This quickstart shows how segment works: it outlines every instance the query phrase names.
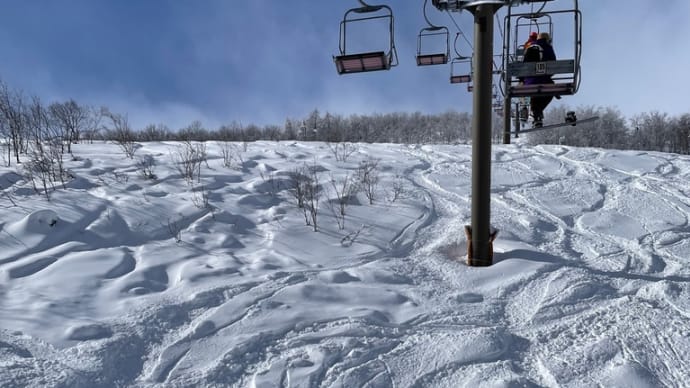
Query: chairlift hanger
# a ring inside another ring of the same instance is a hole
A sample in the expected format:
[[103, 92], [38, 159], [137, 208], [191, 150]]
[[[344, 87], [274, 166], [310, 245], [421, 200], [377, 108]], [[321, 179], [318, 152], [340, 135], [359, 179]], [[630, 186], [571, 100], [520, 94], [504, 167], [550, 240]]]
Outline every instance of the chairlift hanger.
[[[350, 9], [346, 12], [343, 19], [340, 24], [339, 49], [340, 55], [334, 57], [334, 61], [339, 74], [345, 74], [383, 70], [388, 70], [392, 67], [398, 65], [397, 53], [394, 42], [394, 21], [392, 9], [386, 5], [371, 5], [367, 4], [362, 0], [358, 0], [362, 6]], [[387, 19], [389, 26], [389, 46], [387, 51], [378, 51], [359, 53], [348, 53], [346, 49], [347, 38], [346, 34], [347, 24], [374, 19]], [[360, 17], [348, 17], [352, 14], [360, 14]], [[375, 13], [380, 14], [370, 16]]]
[[[444, 64], [448, 63], [448, 60], [450, 56], [449, 31], [447, 27], [443, 26], [437, 26], [430, 22], [426, 13], [426, 7], [428, 0], [425, 0], [423, 7], [423, 15], [428, 26], [422, 29], [418, 35], [417, 54], [416, 58], [418, 66], [422, 66]], [[445, 41], [446, 52], [428, 53], [424, 53], [422, 49], [422, 42], [424, 38], [429, 38], [431, 37], [435, 38], [439, 37], [446, 40]]]

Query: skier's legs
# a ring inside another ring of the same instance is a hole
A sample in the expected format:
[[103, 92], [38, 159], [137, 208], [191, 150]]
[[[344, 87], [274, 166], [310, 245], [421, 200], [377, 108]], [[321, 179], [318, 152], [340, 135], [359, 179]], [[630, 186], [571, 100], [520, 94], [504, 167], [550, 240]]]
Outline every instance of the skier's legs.
[[530, 104], [532, 112], [533, 117], [537, 120], [543, 119], [543, 113], [545, 109], [552, 100], [554, 98], [551, 96], [543, 96], [539, 97], [532, 97]]

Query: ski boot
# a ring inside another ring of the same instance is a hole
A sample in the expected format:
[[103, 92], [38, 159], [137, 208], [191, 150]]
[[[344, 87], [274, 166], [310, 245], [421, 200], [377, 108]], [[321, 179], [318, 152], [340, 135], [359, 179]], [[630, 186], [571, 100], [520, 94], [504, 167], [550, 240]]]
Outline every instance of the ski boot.
[[533, 115], [533, 128], [539, 128], [543, 127], [543, 115], [535, 115], [537, 114]]
[[568, 124], [575, 126], [577, 121], [576, 115], [574, 111], [569, 111], [566, 113], [565, 122]]

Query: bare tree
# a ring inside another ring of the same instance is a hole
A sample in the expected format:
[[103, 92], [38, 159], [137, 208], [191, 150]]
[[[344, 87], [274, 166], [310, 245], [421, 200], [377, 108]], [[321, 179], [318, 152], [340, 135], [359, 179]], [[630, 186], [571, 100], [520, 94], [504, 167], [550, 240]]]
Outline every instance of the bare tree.
[[61, 129], [64, 134], [64, 141], [67, 146], [67, 152], [72, 154], [71, 144], [79, 142], [83, 131], [88, 130], [89, 126], [90, 117], [88, 108], [79, 105], [72, 99], [63, 103], [52, 103], [49, 108], [51, 114]]
[[349, 157], [358, 150], [358, 147], [352, 143], [342, 142], [333, 143], [327, 142], [327, 144], [334, 156], [337, 162], [338, 161], [346, 162]]
[[143, 178], [149, 180], [153, 180], [158, 179], [154, 171], [155, 170], [156, 162], [154, 156], [150, 154], [146, 154], [138, 160], [137, 165], [139, 172]]
[[376, 195], [376, 191], [379, 181], [378, 166], [379, 160], [370, 156], [364, 161], [360, 162], [357, 172], [357, 176], [363, 190], [369, 201], [369, 204], [373, 204]]
[[103, 139], [103, 131], [106, 129], [103, 125], [104, 112], [107, 111], [103, 108], [89, 107], [89, 119], [87, 123], [86, 129], [83, 130], [84, 139], [88, 141], [92, 144], [94, 140], [99, 139]]
[[151, 124], [145, 127], [139, 134], [140, 141], [161, 141], [171, 139], [172, 135], [169, 128], [163, 124], [159, 124], [155, 125]]
[[290, 186], [288, 190], [297, 201], [298, 208], [302, 209], [306, 224], [312, 226], [314, 231], [318, 230], [317, 220], [320, 197], [322, 193], [322, 189], [319, 183], [318, 167], [315, 162], [311, 167], [305, 164], [301, 167], [291, 171], [289, 174], [290, 180]]
[[307, 171], [306, 166], [300, 167], [292, 170], [288, 173], [289, 179], [290, 177], [290, 182], [288, 190], [295, 199], [297, 203], [298, 208], [302, 209], [304, 207], [305, 199], [305, 186], [307, 185], [309, 178]]
[[687, 113], [674, 120], [674, 130], [672, 131], [674, 135], [674, 152], [685, 154], [690, 154], [690, 113]]
[[110, 120], [112, 127], [108, 130], [109, 134], [108, 136], [110, 140], [114, 141], [123, 151], [128, 158], [133, 159], [138, 147], [136, 140], [136, 135], [129, 125], [127, 117], [119, 114], [113, 113], [107, 110], [101, 110], [102, 114]]
[[[14, 151], [16, 163], [19, 164], [20, 160], [19, 156], [26, 129], [25, 110], [25, 104], [21, 93], [17, 93], [10, 91], [6, 84], [0, 81], [0, 114], [4, 123], [3, 127], [9, 138], [9, 144], [11, 144], [11, 150]], [[12, 159], [8, 159], [8, 167], [11, 160]]]
[[223, 159], [223, 165], [228, 168], [240, 168], [244, 163], [242, 152], [240, 148], [237, 144], [227, 141], [223, 141], [219, 143], [221, 150], [221, 155]]
[[180, 174], [187, 182], [188, 184], [192, 184], [195, 178], [200, 182], [201, 172], [201, 165], [205, 162], [207, 157], [206, 152], [206, 147], [204, 143], [200, 143], [184, 142], [182, 145], [177, 147], [175, 151], [171, 151], [171, 156], [173, 163]]
[[304, 207], [303, 208], [305, 212], [305, 219], [307, 219], [307, 225], [312, 225], [314, 233], [318, 230], [317, 215], [318, 217], [319, 203], [322, 192], [322, 188], [319, 181], [318, 169], [319, 169], [314, 161], [314, 164], [307, 167], [308, 173], [309, 173], [308, 178], [304, 187], [305, 197]]
[[338, 224], [340, 231], [345, 228], [346, 207], [351, 201], [352, 196], [356, 195], [357, 191], [359, 190], [359, 186], [355, 180], [348, 174], [342, 179], [337, 181], [331, 174], [331, 183], [337, 202], [337, 209], [333, 200], [328, 202], [331, 208], [331, 210]]

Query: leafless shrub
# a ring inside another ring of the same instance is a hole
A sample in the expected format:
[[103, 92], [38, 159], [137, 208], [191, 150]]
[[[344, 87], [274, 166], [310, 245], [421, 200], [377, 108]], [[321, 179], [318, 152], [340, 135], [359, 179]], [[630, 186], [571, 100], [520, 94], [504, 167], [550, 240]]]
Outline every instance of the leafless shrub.
[[124, 184], [128, 182], [129, 177], [126, 173], [122, 172], [113, 171], [112, 174], [115, 181], [120, 184]]
[[198, 182], [200, 182], [201, 174], [201, 165], [206, 160], [205, 145], [196, 144], [189, 142], [185, 142], [174, 151], [171, 151], [171, 156], [173, 163], [180, 174], [190, 185], [194, 182], [195, 176]]
[[376, 195], [376, 191], [379, 181], [379, 177], [378, 166], [379, 160], [371, 157], [369, 157], [364, 161], [360, 162], [356, 175], [361, 186], [361, 187], [369, 201], [369, 204], [373, 204]]
[[190, 146], [193, 146], [196, 152], [199, 159], [205, 164], [207, 168], [211, 168], [210, 167], [208, 163], [208, 153], [207, 144], [204, 142], [198, 142], [200, 143], [191, 144], [190, 142]]
[[361, 232], [363, 230], [366, 228], [366, 225], [362, 225], [359, 229], [348, 234], [341, 239], [341, 246], [345, 247], [349, 247], [354, 243]]
[[223, 161], [223, 165], [228, 168], [240, 168], [244, 162], [242, 154], [240, 147], [236, 144], [226, 141], [220, 142], [221, 154]]
[[309, 178], [307, 174], [306, 166], [302, 166], [292, 170], [288, 173], [289, 179], [289, 186], [288, 190], [290, 194], [294, 197], [297, 203], [298, 208], [302, 209], [304, 207], [305, 197], [305, 186], [307, 185]]
[[110, 112], [106, 110], [102, 112], [103, 116], [109, 118], [113, 127], [108, 130], [108, 135], [112, 141], [120, 147], [128, 158], [133, 159], [136, 152], [140, 146], [136, 143], [136, 135], [129, 125], [127, 117], [122, 115]]
[[318, 168], [316, 164], [309, 166], [305, 164], [301, 167], [292, 171], [289, 173], [290, 181], [290, 186], [288, 190], [297, 201], [298, 207], [302, 209], [305, 219], [306, 225], [312, 226], [314, 231], [318, 230], [317, 222], [319, 201], [322, 193], [321, 187], [319, 183]]
[[50, 200], [49, 189], [55, 191], [55, 183], [60, 182], [64, 188], [66, 186], [65, 179], [71, 175], [64, 169], [64, 155], [62, 152], [62, 145], [60, 140], [48, 141], [44, 144], [39, 142], [33, 143], [28, 152], [29, 158], [24, 164], [22, 169], [27, 179], [31, 181], [33, 187], [36, 192], [42, 192]]
[[9, 190], [13, 183], [11, 181], [7, 188], [2, 188], [4, 187], [0, 186], [0, 195], [8, 200], [12, 206], [17, 206], [17, 205], [14, 199], [12, 192]]
[[[305, 204], [304, 202], [305, 220], [308, 214], [314, 231], [318, 231], [317, 224], [317, 220], [319, 201], [322, 193], [322, 189], [319, 182], [318, 167], [315, 163], [313, 165], [308, 167], [309, 179], [305, 187]], [[307, 225], [310, 225], [309, 219], [307, 219]]]
[[[7, 156], [7, 158], [8, 162], [7, 162], [6, 166], [9, 167], [11, 162], [10, 149], [10, 142], [3, 139], [0, 143], [0, 160], [5, 161]], [[2, 131], [0, 131], [1, 135]]]
[[181, 231], [181, 227], [178, 223], [178, 222], [169, 218], [167, 224], [168, 231], [171, 237], [175, 239], [176, 243], [180, 243], [181, 241], [181, 237], [182, 233]]
[[346, 162], [349, 157], [358, 150], [357, 146], [351, 143], [345, 143], [347, 142], [339, 143], [331, 143], [327, 143], [327, 144], [334, 156], [337, 162], [338, 161]]
[[282, 188], [282, 184], [280, 179], [276, 179], [276, 171], [260, 171], [260, 176], [263, 182], [267, 184], [269, 194], [275, 196]]
[[390, 202], [394, 202], [403, 196], [405, 192], [404, 185], [404, 178], [400, 175], [396, 175], [396, 176], [392, 183], [391, 182], [390, 190], [388, 190], [389, 198]]
[[209, 203], [209, 192], [206, 187], [202, 185], [203, 186], [196, 187], [192, 189], [192, 201], [195, 206], [200, 209], [210, 209], [211, 207]]
[[146, 154], [137, 161], [137, 165], [139, 173], [144, 179], [153, 180], [158, 179], [154, 171], [155, 170], [156, 162], [154, 156], [150, 154]]
[[328, 201], [328, 203], [340, 230], [344, 230], [345, 226], [346, 207], [350, 203], [351, 199], [359, 190], [359, 186], [355, 180], [348, 174], [341, 180], [336, 180], [331, 174], [331, 185], [337, 201]]
[[23, 164], [23, 172], [27, 179], [31, 182], [35, 192], [44, 194], [47, 200], [50, 200], [49, 189], [53, 190], [55, 189], [52, 178], [53, 174], [53, 170], [52, 161], [43, 152], [36, 152], [31, 155], [30, 159]]

